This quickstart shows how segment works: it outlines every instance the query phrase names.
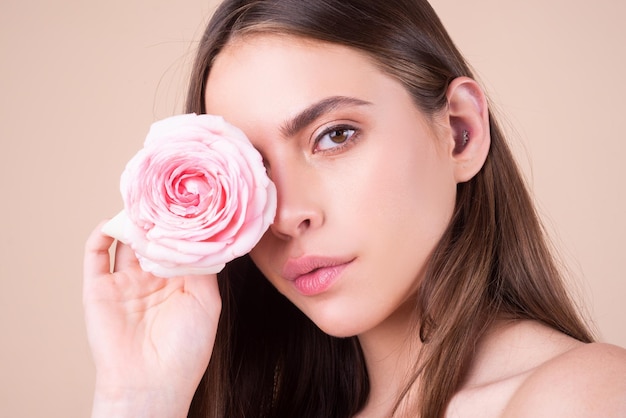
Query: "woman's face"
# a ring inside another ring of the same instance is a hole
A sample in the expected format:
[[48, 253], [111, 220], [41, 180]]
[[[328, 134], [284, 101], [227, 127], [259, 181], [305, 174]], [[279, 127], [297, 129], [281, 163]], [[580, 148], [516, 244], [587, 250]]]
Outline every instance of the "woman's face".
[[217, 57], [209, 77], [206, 92], [207, 113], [220, 115], [243, 130], [265, 159], [269, 174], [278, 189], [278, 210], [274, 224], [251, 253], [251, 257], [270, 282], [327, 333], [338, 336], [358, 335], [373, 329], [391, 319], [400, 306], [413, 295], [423, 274], [426, 261], [450, 220], [454, 205], [456, 189], [450, 143], [437, 134], [436, 119], [428, 119], [418, 110], [401, 84], [383, 73], [364, 55], [350, 48], [291, 37], [272, 35], [255, 35], [240, 38], [230, 43]]

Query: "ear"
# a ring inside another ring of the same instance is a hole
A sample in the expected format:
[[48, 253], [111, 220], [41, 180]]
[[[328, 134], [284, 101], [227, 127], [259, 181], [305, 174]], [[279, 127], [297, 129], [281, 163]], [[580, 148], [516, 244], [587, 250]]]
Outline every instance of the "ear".
[[486, 97], [482, 89], [475, 80], [467, 77], [460, 77], [453, 80], [448, 87], [447, 94], [448, 106], [445, 117], [445, 121], [449, 126], [448, 133], [450, 156], [455, 163], [454, 173], [457, 183], [466, 182], [478, 173], [484, 164], [490, 148], [490, 136], [488, 106]]

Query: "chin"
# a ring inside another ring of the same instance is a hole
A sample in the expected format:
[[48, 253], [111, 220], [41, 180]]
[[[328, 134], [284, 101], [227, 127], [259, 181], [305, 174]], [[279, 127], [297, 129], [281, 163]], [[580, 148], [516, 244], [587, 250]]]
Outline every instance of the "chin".
[[321, 330], [328, 335], [333, 337], [340, 338], [348, 338], [356, 336], [358, 336], [359, 333], [348, 330], [326, 329], [320, 327]]
[[313, 317], [309, 317], [315, 324], [318, 328], [328, 335], [339, 338], [345, 338], [357, 336], [366, 330], [368, 328], [362, 324], [361, 324], [349, 317], [344, 316], [340, 319], [336, 317], [329, 317], [327, 316], [322, 319]]

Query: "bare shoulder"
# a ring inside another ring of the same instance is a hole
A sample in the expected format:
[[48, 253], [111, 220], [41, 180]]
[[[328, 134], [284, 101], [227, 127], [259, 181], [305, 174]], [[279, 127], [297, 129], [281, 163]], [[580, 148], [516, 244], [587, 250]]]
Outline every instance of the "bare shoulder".
[[521, 417], [554, 417], [558, 416], [577, 417], [626, 417], [626, 349], [614, 345], [598, 343], [580, 345], [553, 358], [534, 369], [517, 389], [506, 406], [504, 416], [508, 418]]
[[580, 418], [585, 417], [626, 418], [626, 349], [617, 346], [599, 343], [585, 344], [553, 329], [534, 321], [501, 321], [494, 325], [477, 347], [476, 354], [465, 381], [448, 405], [446, 416], [450, 418], [528, 418], [557, 417]]

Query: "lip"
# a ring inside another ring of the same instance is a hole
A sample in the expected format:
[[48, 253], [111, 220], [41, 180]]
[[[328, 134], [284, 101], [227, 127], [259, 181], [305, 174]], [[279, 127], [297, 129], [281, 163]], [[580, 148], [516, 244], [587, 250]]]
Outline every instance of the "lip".
[[299, 293], [308, 296], [313, 296], [324, 292], [329, 289], [338, 278], [343, 271], [355, 258], [337, 258], [314, 256], [302, 256], [304, 257], [291, 258], [286, 262], [281, 275], [287, 280], [292, 282]]

